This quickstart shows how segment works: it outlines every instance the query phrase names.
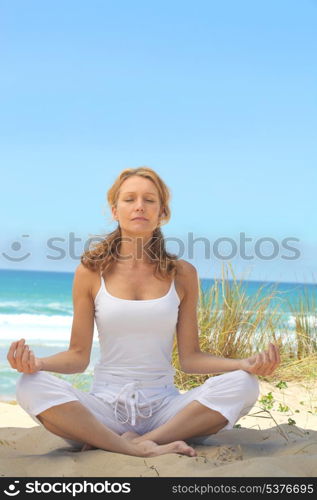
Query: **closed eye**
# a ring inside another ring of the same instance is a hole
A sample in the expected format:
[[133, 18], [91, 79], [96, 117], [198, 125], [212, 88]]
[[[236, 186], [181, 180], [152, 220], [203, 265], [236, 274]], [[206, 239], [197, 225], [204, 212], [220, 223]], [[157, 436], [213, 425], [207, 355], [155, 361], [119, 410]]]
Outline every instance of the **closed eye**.
[[[145, 200], [151, 203], [154, 203], [154, 200]], [[124, 200], [127, 202], [134, 201], [130, 199], [128, 200]]]

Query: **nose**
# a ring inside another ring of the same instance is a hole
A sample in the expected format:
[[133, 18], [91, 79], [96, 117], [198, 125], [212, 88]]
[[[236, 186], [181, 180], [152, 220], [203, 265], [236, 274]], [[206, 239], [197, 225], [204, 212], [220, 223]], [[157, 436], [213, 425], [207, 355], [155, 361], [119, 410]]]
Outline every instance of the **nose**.
[[136, 205], [136, 210], [144, 211], [144, 201], [142, 200], [137, 200]]

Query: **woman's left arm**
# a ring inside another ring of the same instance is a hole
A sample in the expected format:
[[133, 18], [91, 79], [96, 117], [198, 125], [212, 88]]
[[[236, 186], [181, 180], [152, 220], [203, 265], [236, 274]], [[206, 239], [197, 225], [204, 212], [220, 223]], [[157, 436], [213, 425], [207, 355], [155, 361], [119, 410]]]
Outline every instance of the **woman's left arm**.
[[199, 344], [199, 336], [197, 316], [197, 308], [199, 296], [199, 278], [196, 268], [191, 264], [185, 261], [183, 261], [181, 277], [184, 290], [184, 296], [180, 304], [179, 309], [178, 320], [176, 329], [179, 359], [181, 369], [187, 373], [197, 374], [222, 373], [241, 369], [257, 375], [271, 375], [280, 363], [280, 357], [278, 349], [275, 345], [270, 343], [267, 350], [245, 359], [233, 359], [220, 357], [201, 351]]

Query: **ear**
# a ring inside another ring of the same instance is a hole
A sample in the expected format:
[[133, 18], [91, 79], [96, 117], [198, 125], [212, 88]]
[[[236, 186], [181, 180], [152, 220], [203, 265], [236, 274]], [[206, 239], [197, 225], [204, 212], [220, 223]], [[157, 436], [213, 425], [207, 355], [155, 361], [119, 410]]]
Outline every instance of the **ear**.
[[111, 208], [112, 214], [112, 216], [114, 220], [118, 220], [117, 217], [117, 211], [115, 207], [116, 206], [112, 206]]

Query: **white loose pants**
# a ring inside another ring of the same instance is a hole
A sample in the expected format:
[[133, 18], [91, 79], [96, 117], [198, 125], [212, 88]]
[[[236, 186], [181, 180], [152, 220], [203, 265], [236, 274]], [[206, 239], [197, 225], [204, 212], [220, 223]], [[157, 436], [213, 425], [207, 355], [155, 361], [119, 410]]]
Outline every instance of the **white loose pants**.
[[[72, 401], [78, 401], [83, 405], [101, 422], [117, 434], [121, 434], [127, 431], [132, 431], [143, 434], [160, 426], [169, 420], [192, 401], [196, 400], [205, 406], [222, 414], [229, 421], [219, 432], [231, 429], [237, 421], [251, 410], [259, 396], [259, 385], [257, 377], [242, 370], [236, 370], [209, 378], [200, 386], [182, 393], [173, 385], [166, 385], [162, 387], [144, 387], [142, 382], [133, 381], [119, 385], [107, 384], [104, 394], [100, 393], [85, 392], [74, 387], [68, 382], [50, 373], [42, 371], [32, 374], [22, 374], [17, 383], [16, 397], [19, 404], [31, 417], [34, 421], [42, 425], [37, 415], [51, 407]], [[81, 445], [74, 440], [67, 440], [72, 446]]]

